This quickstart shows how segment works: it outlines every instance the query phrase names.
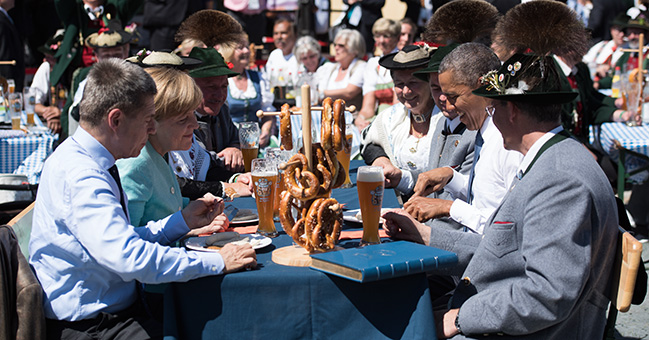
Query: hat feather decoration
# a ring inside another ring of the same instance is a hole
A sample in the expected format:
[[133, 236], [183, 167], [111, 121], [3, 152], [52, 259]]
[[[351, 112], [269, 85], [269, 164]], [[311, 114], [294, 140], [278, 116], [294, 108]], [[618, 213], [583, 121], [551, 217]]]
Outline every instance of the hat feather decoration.
[[499, 42], [509, 50], [521, 53], [529, 51], [541, 56], [554, 54], [578, 63], [588, 50], [588, 34], [583, 24], [577, 17], [576, 12], [561, 2], [548, 0], [538, 0], [521, 4], [512, 8], [498, 24], [494, 33], [499, 37]]
[[192, 39], [202, 41], [206, 46], [211, 47], [218, 45], [232, 45], [240, 40], [241, 36], [244, 32], [241, 25], [235, 19], [229, 15], [220, 11], [214, 10], [202, 10], [193, 14], [183, 21], [176, 34], [176, 40], [181, 41], [188, 39]]
[[483, 0], [455, 0], [447, 3], [437, 9], [427, 24], [423, 36], [424, 40], [442, 44], [474, 42], [479, 42], [489, 45], [490, 36], [500, 16], [500, 14], [495, 6]]

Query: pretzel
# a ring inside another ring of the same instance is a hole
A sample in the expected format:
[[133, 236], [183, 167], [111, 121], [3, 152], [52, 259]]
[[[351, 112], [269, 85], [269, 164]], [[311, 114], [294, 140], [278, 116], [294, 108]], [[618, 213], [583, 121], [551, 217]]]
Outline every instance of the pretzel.
[[[305, 221], [302, 216], [305, 214], [299, 213], [304, 209], [300, 209], [299, 202], [294, 199], [288, 191], [283, 191], [281, 195], [279, 214], [280, 222], [285, 232], [300, 246], [310, 251], [310, 246], [307, 240], [303, 235], [305, 234]], [[297, 220], [293, 215], [293, 208], [295, 208], [298, 213]]]
[[345, 101], [341, 99], [337, 99], [333, 105], [333, 126], [332, 130], [333, 138], [333, 147], [336, 152], [340, 152], [345, 148], [347, 143], [346, 136], [346, 125], [344, 113], [345, 109]]
[[316, 197], [320, 184], [319, 180], [313, 172], [308, 171], [308, 163], [306, 157], [302, 154], [298, 153], [292, 157], [287, 164], [289, 164], [283, 174], [283, 178], [286, 189], [294, 197], [301, 200], [310, 200]]
[[341, 229], [342, 211], [341, 205], [334, 198], [319, 198], [311, 206], [306, 217], [305, 225], [307, 238], [313, 249], [320, 251], [324, 251], [333, 249], [339, 238]]
[[321, 119], [321, 144], [324, 149], [327, 150], [332, 148], [332, 123], [333, 119], [332, 108], [332, 99], [328, 97], [323, 100], [323, 109]]
[[280, 119], [280, 130], [281, 146], [280, 146], [282, 150], [293, 150], [291, 123], [289, 105], [285, 104], [281, 106]]

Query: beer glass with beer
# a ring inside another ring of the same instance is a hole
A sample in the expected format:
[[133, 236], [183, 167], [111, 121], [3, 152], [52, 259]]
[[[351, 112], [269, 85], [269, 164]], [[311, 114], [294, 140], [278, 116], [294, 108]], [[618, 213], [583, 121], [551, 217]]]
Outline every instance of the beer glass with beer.
[[239, 135], [240, 145], [244, 160], [244, 165], [246, 173], [251, 171], [251, 161], [257, 157], [259, 148], [259, 141], [260, 131], [259, 126], [257, 122], [241, 122], [239, 125]]
[[22, 113], [23, 103], [22, 93], [18, 92], [19, 93], [10, 93], [8, 96], [10, 111], [9, 111], [11, 119], [12, 125], [12, 130], [20, 130], [21, 122], [21, 117]]
[[346, 173], [346, 177], [345, 181], [341, 187], [342, 188], [350, 188], [354, 185], [351, 182], [349, 171], [351, 153], [351, 149], [353, 137], [352, 130], [350, 130], [354, 127], [353, 124], [346, 124], [346, 135], [345, 137], [347, 141], [347, 147], [340, 152], [336, 152], [336, 156], [338, 160], [338, 162], [342, 164], [344, 169]]
[[290, 159], [290, 152], [285, 150], [281, 150], [281, 148], [267, 148], [265, 158], [276, 164], [278, 173], [278, 179], [276, 183], [275, 189], [274, 208], [274, 220], [279, 222], [279, 204], [281, 192], [285, 190], [284, 181], [283, 183], [282, 176], [283, 170], [279, 170], [279, 165], [286, 162]]
[[253, 159], [251, 163], [252, 170], [252, 177], [254, 193], [259, 217], [259, 224], [257, 233], [269, 237], [274, 237], [278, 236], [273, 219], [274, 209], [274, 202], [276, 186], [278, 179], [277, 165], [269, 159]]
[[36, 100], [36, 95], [35, 91], [38, 90], [35, 88], [33, 89], [29, 87], [24, 87], [23, 92], [24, 105], [25, 111], [27, 118], [27, 126], [35, 126], [34, 115], [34, 111]]
[[361, 241], [361, 245], [377, 244], [380, 243], [379, 230], [379, 223], [381, 214], [384, 186], [384, 181], [383, 168], [378, 166], [362, 166], [358, 168], [357, 179], [357, 186], [359, 201], [361, 210], [363, 229], [363, 236]]

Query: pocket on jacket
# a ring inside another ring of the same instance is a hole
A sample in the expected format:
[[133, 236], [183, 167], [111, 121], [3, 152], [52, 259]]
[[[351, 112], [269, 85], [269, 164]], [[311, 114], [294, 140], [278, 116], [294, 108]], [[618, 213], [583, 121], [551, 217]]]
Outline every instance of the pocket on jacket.
[[496, 223], [490, 225], [485, 233], [485, 238], [481, 241], [484, 243], [487, 250], [499, 258], [512, 252], [518, 249], [517, 235], [516, 234], [515, 223]]

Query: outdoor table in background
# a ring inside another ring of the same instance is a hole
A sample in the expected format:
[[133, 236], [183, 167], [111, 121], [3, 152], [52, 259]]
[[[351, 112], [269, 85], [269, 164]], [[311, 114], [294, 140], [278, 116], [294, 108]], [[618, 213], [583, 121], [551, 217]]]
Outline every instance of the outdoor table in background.
[[[0, 130], [0, 173], [13, 174], [23, 174], [27, 176], [31, 184], [38, 184], [44, 163], [47, 157], [52, 153], [54, 142], [58, 139], [58, 135], [52, 135], [43, 124], [38, 117], [35, 117], [35, 127], [30, 129], [29, 133], [19, 130], [14, 130], [4, 129]], [[22, 122], [24, 126], [26, 122], [26, 116], [23, 112]]]
[[[271, 259], [272, 250], [293, 244], [292, 239], [282, 231], [271, 245], [257, 251], [258, 269], [203, 278], [183, 283], [174, 283], [167, 286], [164, 297], [164, 325], [165, 339], [382, 339], [435, 339], [435, 329], [428, 281], [424, 273], [362, 284], [303, 267], [293, 267], [276, 264]], [[348, 209], [359, 209], [356, 186], [346, 189], [335, 189], [331, 195]], [[233, 204], [240, 209], [255, 209], [255, 201], [252, 197], [236, 198]], [[383, 208], [400, 207], [393, 190], [385, 190]], [[351, 161], [351, 180], [356, 183], [356, 169], [364, 162]], [[358, 246], [360, 239], [341, 241], [339, 245], [345, 248]], [[360, 229], [360, 225], [348, 225], [346, 221], [343, 230]], [[283, 230], [277, 222], [278, 230]]]

